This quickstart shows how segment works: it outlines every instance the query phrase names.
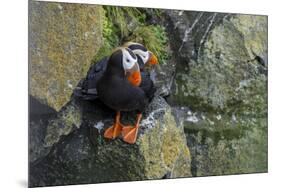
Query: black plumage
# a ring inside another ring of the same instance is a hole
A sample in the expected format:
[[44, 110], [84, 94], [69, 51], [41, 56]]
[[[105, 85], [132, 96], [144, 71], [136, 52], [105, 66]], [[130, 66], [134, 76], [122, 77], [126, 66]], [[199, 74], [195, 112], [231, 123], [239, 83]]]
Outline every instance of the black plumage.
[[98, 81], [102, 76], [105, 70], [106, 70], [107, 64], [109, 57], [106, 57], [104, 58], [98, 62], [92, 65], [89, 70], [85, 79], [82, 79], [74, 90], [74, 94], [76, 97], [80, 97], [85, 100], [94, 100], [98, 98], [96, 87]]
[[[89, 70], [85, 79], [81, 80], [76, 88], [75, 87], [74, 94], [75, 96], [80, 97], [85, 100], [96, 100], [98, 97], [97, 92], [97, 88], [96, 90], [98, 80], [101, 78], [105, 71], [108, 63], [109, 57], [105, 57], [100, 61], [92, 65]], [[151, 77], [149, 72], [144, 69], [145, 64], [142, 59], [137, 54], [137, 59], [141, 72], [142, 81], [139, 87], [144, 91], [149, 100], [150, 101], [153, 97], [156, 90], [153, 79]], [[145, 50], [147, 51], [143, 46], [139, 45], [133, 45], [128, 48]]]
[[114, 52], [108, 61], [107, 67], [102, 76], [97, 83], [97, 91], [99, 99], [111, 108], [117, 111], [128, 111], [137, 110], [140, 112], [142, 112], [147, 104], [148, 100], [144, 91], [140, 87], [134, 86], [128, 81], [124, 73], [124, 70], [122, 66], [122, 54], [119, 50]]
[[153, 81], [152, 80], [149, 72], [141, 72], [141, 75], [142, 79], [141, 83], [139, 87], [145, 92], [146, 96], [150, 102], [152, 100], [156, 91], [156, 88]]
[[[124, 141], [131, 144], [135, 143], [136, 141], [139, 125], [142, 116], [141, 112], [142, 113], [148, 103], [148, 99], [145, 92], [141, 87], [135, 86], [127, 80], [127, 72], [134, 68], [137, 63], [136, 56], [132, 54], [130, 50], [126, 48], [116, 50], [110, 57], [106, 69], [101, 77], [97, 83], [97, 93], [99, 98], [104, 104], [113, 109], [117, 111], [117, 112], [114, 124], [105, 131], [104, 136], [109, 139], [114, 139], [122, 133]], [[138, 114], [135, 126], [128, 126], [124, 127], [120, 122], [120, 111], [133, 111], [136, 110]], [[128, 66], [124, 65], [124, 58], [129, 65]], [[137, 70], [139, 73], [139, 67], [137, 66]]]

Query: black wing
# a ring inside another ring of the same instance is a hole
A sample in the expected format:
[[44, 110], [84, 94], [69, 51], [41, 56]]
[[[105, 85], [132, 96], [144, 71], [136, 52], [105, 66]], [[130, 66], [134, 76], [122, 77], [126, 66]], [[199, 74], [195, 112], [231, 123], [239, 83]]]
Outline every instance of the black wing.
[[142, 80], [140, 86], [140, 87], [144, 92], [149, 101], [151, 101], [154, 96], [154, 94], [156, 91], [156, 89], [152, 80], [149, 72], [141, 72]]
[[85, 100], [94, 100], [98, 98], [97, 89], [96, 90], [98, 80], [102, 77], [103, 74], [106, 69], [108, 60], [108, 57], [105, 57], [100, 61], [92, 65], [89, 70], [85, 79], [82, 79], [77, 86], [74, 91], [74, 95], [78, 97], [80, 97]]

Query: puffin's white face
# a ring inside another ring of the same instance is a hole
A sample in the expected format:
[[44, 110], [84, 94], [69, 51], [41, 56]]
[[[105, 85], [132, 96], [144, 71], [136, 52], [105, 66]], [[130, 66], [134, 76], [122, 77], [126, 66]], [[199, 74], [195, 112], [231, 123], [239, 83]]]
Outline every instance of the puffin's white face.
[[124, 47], [126, 47], [132, 50], [134, 54], [138, 55], [142, 60], [142, 61], [145, 65], [149, 60], [151, 56], [151, 52], [148, 51], [142, 44], [133, 42], [128, 42], [124, 44]]
[[140, 49], [136, 49], [132, 51], [134, 52], [133, 53], [139, 56], [142, 60], [145, 65], [148, 61], [150, 57], [150, 55], [149, 51], [144, 51]]
[[128, 70], [132, 69], [135, 65], [136, 67], [136, 63], [138, 65], [137, 61], [137, 57], [131, 52], [129, 52], [129, 49], [123, 48], [122, 51], [122, 59], [123, 67], [125, 71]]
[[122, 62], [126, 78], [127, 78], [130, 83], [134, 86], [139, 86], [141, 82], [141, 75], [139, 65], [137, 61], [137, 57], [136, 56], [130, 49], [126, 48], [122, 48]]

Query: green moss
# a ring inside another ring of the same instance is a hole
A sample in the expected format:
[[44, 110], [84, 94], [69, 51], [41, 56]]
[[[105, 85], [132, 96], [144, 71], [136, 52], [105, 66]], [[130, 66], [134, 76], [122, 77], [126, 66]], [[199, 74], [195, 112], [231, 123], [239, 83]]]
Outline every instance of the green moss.
[[[164, 62], [168, 59], [170, 55], [167, 50], [168, 40], [167, 34], [164, 27], [157, 25], [147, 25], [146, 18], [145, 9], [136, 8], [128, 7], [121, 7], [103, 6], [103, 27], [102, 31], [104, 44], [93, 58], [93, 63], [97, 62], [104, 57], [110, 55], [112, 50], [117, 47], [123, 44], [124, 42], [131, 41], [140, 43], [147, 47], [147, 48], [158, 57], [160, 63]], [[159, 14], [159, 11], [154, 11]]]
[[120, 33], [119, 34], [121, 38], [125, 37], [129, 35], [130, 31], [128, 24], [128, 22], [132, 22], [137, 24], [138, 25], [144, 22], [146, 17], [145, 14], [140, 11], [140, 9], [132, 7], [124, 7], [108, 6], [104, 6], [104, 10], [105, 8], [107, 18], [112, 22]]

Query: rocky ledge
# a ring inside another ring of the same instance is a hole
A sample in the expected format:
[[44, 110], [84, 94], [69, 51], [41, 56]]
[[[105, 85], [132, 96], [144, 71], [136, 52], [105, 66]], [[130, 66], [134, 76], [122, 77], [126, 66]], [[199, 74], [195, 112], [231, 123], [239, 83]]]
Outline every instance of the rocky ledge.
[[[36, 186], [57, 185], [84, 183], [92, 183], [118, 181], [128, 181], [150, 179], [185, 177], [191, 176], [191, 157], [186, 142], [183, 126], [178, 126], [172, 114], [171, 108], [162, 97], [159, 96], [154, 98], [144, 113], [144, 117], [141, 122], [139, 136], [136, 144], [132, 145], [125, 143], [119, 137], [115, 140], [108, 140], [103, 138], [103, 133], [105, 129], [113, 123], [113, 119], [114, 113], [101, 104], [91, 103], [86, 102], [80, 103], [74, 100], [68, 107], [64, 109], [64, 116], [58, 116], [50, 120], [47, 128], [52, 132], [62, 132], [58, 142], [49, 142], [48, 135], [51, 133], [47, 131], [41, 135], [45, 137], [41, 139], [45, 142], [42, 146], [46, 149], [45, 156], [39, 155], [37, 159], [32, 163], [31, 184]], [[81, 126], [77, 127], [74, 123], [78, 120], [70, 117], [66, 120], [61, 117], [73, 116], [77, 117], [73, 111], [68, 109], [76, 109], [83, 114]], [[125, 123], [133, 123], [135, 114], [132, 112], [122, 114], [122, 121]], [[72, 129], [61, 129], [64, 125], [69, 124], [70, 119], [74, 120]], [[65, 130], [65, 137], [62, 130]], [[73, 130], [69, 135], [69, 130]], [[61, 122], [58, 124], [53, 122]]]

